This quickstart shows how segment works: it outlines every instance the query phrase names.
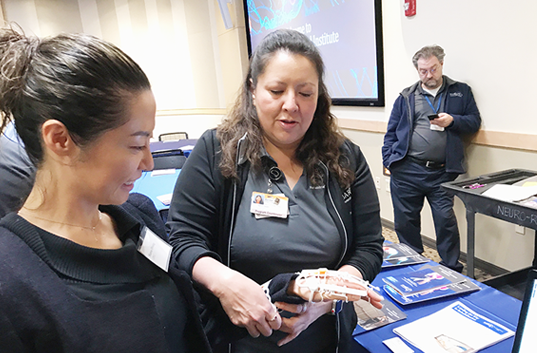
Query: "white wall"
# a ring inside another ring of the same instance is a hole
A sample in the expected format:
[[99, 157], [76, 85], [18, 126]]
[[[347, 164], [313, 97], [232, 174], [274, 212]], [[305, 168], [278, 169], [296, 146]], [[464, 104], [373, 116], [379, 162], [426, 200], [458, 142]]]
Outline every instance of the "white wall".
[[226, 107], [216, 28], [216, 12], [213, 0], [39, 0], [2, 0], [6, 21], [18, 23], [28, 35], [49, 36], [64, 32], [82, 32], [94, 35], [117, 45], [136, 61], [148, 75], [155, 95], [158, 110], [220, 108]]
[[159, 134], [169, 132], [179, 132], [183, 131], [188, 133], [189, 138], [198, 138], [208, 129], [215, 128], [221, 121], [223, 117], [222, 115], [190, 114], [192, 115], [183, 115], [161, 116], [157, 116], [155, 128], [153, 132], [153, 139], [157, 141]]
[[[537, 66], [534, 62], [537, 54], [537, 26], [533, 18], [537, 10], [537, 2], [532, 1], [466, 0], [432, 1], [417, 0], [417, 15], [411, 18], [404, 17], [403, 1], [385, 0], [383, 4], [383, 16], [386, 104], [386, 108], [334, 107], [333, 111], [339, 118], [369, 120], [387, 122], [392, 105], [400, 91], [419, 79], [411, 61], [412, 55], [422, 46], [435, 43], [447, 50], [443, 72], [454, 79], [464, 81], [471, 85], [483, 120], [482, 128], [491, 131], [513, 132], [535, 134], [537, 130], [537, 123], [533, 111], [533, 103], [537, 94]], [[525, 236], [515, 233], [513, 224], [477, 214], [476, 221], [476, 257], [510, 270], [529, 266], [533, 257], [534, 230], [526, 230]], [[537, 170], [537, 153], [473, 145], [467, 150], [469, 166], [468, 174], [460, 177], [471, 177], [513, 168]], [[383, 134], [345, 130], [346, 135], [361, 146], [367, 158], [374, 176], [382, 179], [379, 194], [382, 218], [394, 221], [391, 201], [382, 172], [381, 150]], [[462, 250], [466, 252], [466, 225], [464, 205], [457, 197], [455, 207], [461, 233]], [[430, 211], [427, 205], [422, 213], [422, 233], [433, 240], [435, 235]]]

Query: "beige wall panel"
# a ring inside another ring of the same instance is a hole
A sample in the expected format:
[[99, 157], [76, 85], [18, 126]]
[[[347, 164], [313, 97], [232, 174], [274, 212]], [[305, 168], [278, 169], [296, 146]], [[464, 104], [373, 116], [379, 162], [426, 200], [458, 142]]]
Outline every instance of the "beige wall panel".
[[14, 22], [21, 26], [25, 31], [26, 35], [32, 35], [41, 36], [41, 32], [37, 15], [36, 6], [34, 0], [4, 0], [5, 20], [9, 22]]
[[97, 0], [97, 7], [100, 21], [101, 25], [102, 39], [113, 43], [116, 45], [121, 46], [121, 40], [119, 28], [117, 15], [115, 6], [114, 1], [108, 0]]
[[44, 0], [35, 0], [36, 7], [36, 11], [40, 24], [41, 36], [50, 36], [62, 32], [69, 32], [78, 33], [83, 32], [83, 28], [77, 1], [69, 0], [58, 0], [54, 1]]
[[[247, 43], [245, 27], [244, 13], [241, 2], [236, 0], [227, 5], [230, 12], [230, 16], [233, 23], [233, 28], [226, 29], [216, 0], [213, 0], [217, 11], [216, 22], [218, 34], [219, 50], [222, 72], [223, 82], [225, 90], [225, 105], [228, 109], [234, 104], [239, 90], [248, 69], [248, 60]], [[233, 51], [228, 48], [239, 48]]]
[[214, 108], [220, 106], [220, 101], [218, 93], [218, 85], [217, 74], [215, 64], [215, 53], [212, 40], [212, 26], [208, 16], [209, 7], [207, 1], [186, 1], [184, 4], [185, 8], [191, 65], [194, 77], [193, 88], [195, 90], [196, 102], [195, 106], [199, 108]]
[[143, 42], [147, 41], [148, 25], [148, 15], [146, 11], [146, 6], [144, 0], [129, 0], [128, 2], [130, 19], [132, 27], [132, 34], [134, 38], [138, 40], [142, 39]]
[[100, 20], [98, 14], [98, 10], [96, 0], [78, 0], [79, 7], [80, 11], [80, 15], [83, 28], [83, 32], [89, 34], [93, 35], [99, 38], [102, 38], [102, 34]]

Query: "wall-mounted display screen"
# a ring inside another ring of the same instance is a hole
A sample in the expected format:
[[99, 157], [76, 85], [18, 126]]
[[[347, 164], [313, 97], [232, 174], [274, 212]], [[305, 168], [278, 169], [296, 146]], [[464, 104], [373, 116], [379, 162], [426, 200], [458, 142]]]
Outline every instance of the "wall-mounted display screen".
[[283, 28], [294, 29], [307, 35], [320, 50], [326, 67], [325, 82], [335, 105], [384, 106], [384, 87], [381, 0], [244, 0], [244, 3], [250, 54], [267, 34], [277, 29]]

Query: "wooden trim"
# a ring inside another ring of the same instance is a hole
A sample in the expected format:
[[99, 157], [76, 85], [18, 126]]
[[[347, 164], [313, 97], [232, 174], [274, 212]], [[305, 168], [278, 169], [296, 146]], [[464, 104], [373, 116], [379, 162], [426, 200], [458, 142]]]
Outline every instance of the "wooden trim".
[[194, 109], [181, 109], [161, 110], [157, 110], [156, 116], [171, 116], [192, 115], [225, 115], [227, 112], [227, 110], [223, 108], [196, 108]]
[[[484, 146], [523, 150], [528, 151], [537, 152], [537, 135], [501, 132], [495, 131], [481, 130], [472, 138], [471, 143]], [[385, 134], [387, 127], [387, 123], [379, 121], [375, 121], [352, 119], [338, 119], [338, 121], [340, 128], [345, 129]]]
[[338, 118], [338, 123], [340, 128], [345, 129], [372, 132], [380, 133], [384, 134], [387, 129], [387, 123], [379, 121], [375, 121], [352, 119], [344, 119]]
[[472, 143], [480, 145], [524, 150], [533, 151], [537, 151], [537, 136], [528, 134], [512, 133], [494, 131], [480, 130], [472, 140]]

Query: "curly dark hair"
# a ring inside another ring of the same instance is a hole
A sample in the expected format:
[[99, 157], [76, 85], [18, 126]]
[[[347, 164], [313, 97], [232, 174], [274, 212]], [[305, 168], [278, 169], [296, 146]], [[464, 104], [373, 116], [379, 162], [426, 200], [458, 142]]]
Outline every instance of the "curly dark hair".
[[217, 136], [221, 143], [222, 155], [220, 167], [224, 177], [233, 178], [237, 177], [236, 163], [237, 145], [240, 138], [245, 137], [245, 156], [255, 170], [261, 170], [261, 160], [260, 156], [263, 145], [263, 133], [252, 98], [252, 91], [269, 62], [277, 52], [284, 51], [305, 57], [313, 63], [319, 78], [319, 90], [316, 110], [312, 122], [303, 139], [296, 150], [296, 157], [303, 165], [313, 185], [319, 185], [323, 179], [322, 170], [317, 167], [319, 162], [323, 162], [331, 172], [335, 174], [339, 183], [348, 188], [355, 176], [349, 168], [349, 162], [347, 157], [341, 154], [340, 147], [346, 139], [338, 128], [336, 119], [330, 112], [331, 100], [323, 80], [324, 76], [324, 64], [320, 54], [316, 47], [305, 35], [293, 30], [284, 29], [275, 31], [266, 36], [256, 49], [251, 57], [249, 69], [236, 101], [230, 112], [217, 129]]

